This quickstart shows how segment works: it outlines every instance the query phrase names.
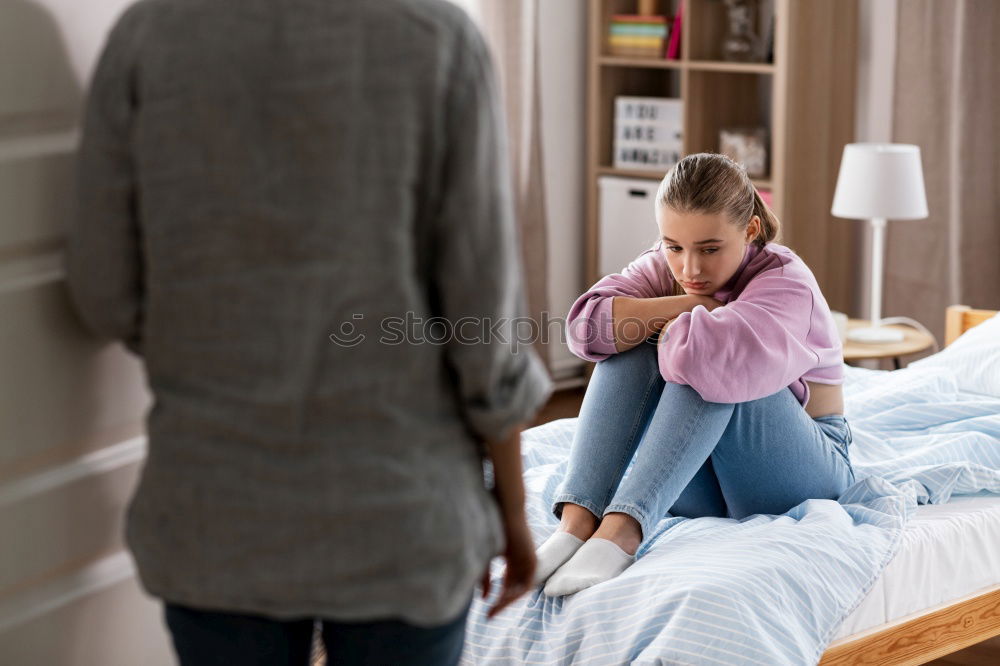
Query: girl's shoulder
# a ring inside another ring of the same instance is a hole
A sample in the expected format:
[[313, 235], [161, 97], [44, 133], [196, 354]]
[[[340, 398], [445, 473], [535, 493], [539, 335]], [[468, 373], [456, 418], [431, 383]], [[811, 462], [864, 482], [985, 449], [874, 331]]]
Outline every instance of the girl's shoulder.
[[786, 283], [788, 287], [794, 286], [798, 289], [807, 289], [815, 294], [820, 293], [819, 283], [809, 266], [796, 252], [786, 245], [772, 242], [766, 244], [757, 254], [747, 267], [746, 283], [748, 287], [753, 282], [766, 277], [769, 284]]
[[790, 277], [808, 277], [815, 281], [814, 276], [805, 261], [789, 247], [778, 243], [768, 242], [759, 252], [751, 264], [760, 272], [775, 270], [779, 271], [782, 275], [786, 274]]
[[805, 291], [818, 292], [819, 288], [816, 278], [803, 259], [787, 246], [771, 242], [758, 249], [743, 271], [734, 290], [734, 296], [748, 289], [755, 291], [754, 285], [768, 285]]

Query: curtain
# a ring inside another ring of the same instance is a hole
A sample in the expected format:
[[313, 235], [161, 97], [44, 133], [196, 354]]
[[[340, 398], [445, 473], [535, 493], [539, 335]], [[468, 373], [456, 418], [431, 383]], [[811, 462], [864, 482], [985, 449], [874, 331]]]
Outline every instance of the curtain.
[[[525, 289], [529, 315], [539, 328], [546, 322], [542, 315], [548, 311], [548, 275], [547, 242], [541, 125], [538, 11], [538, 0], [456, 0], [478, 23], [490, 47], [496, 66], [506, 116], [514, 202], [523, 261]], [[550, 362], [549, 346], [538, 341], [534, 346], [546, 363]]]
[[929, 212], [926, 220], [889, 222], [883, 316], [910, 316], [923, 323], [943, 342], [945, 306], [958, 303], [977, 308], [1000, 309], [1000, 48], [996, 47], [1000, 26], [1000, 4], [994, 0], [906, 0], [898, 3], [896, 68], [893, 117], [893, 141], [920, 145]]

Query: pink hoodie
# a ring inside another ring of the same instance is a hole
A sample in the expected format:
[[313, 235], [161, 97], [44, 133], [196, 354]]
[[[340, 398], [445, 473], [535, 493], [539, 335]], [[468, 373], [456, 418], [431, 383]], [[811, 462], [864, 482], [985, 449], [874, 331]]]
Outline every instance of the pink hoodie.
[[[762, 398], [789, 386], [803, 407], [810, 400], [806, 380], [828, 384], [843, 383], [842, 347], [834, 320], [812, 272], [792, 250], [775, 242], [760, 248], [750, 244], [734, 277], [712, 296], [726, 305], [711, 311], [700, 305], [680, 315], [658, 345], [658, 365], [665, 381], [692, 386], [707, 402], [736, 403]], [[570, 351], [585, 360], [600, 361], [615, 353], [611, 302], [615, 296], [649, 298], [673, 295], [673, 281], [662, 248], [662, 240], [633, 260], [621, 273], [605, 276], [576, 300], [570, 310], [567, 325]]]

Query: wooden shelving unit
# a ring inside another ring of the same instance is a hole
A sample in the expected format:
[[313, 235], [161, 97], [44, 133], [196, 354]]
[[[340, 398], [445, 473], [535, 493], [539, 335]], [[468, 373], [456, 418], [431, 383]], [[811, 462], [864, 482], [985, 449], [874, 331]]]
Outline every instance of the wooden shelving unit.
[[[797, 252], [812, 268], [832, 309], [849, 310], [854, 272], [843, 258], [856, 256], [857, 226], [831, 217], [830, 208], [843, 145], [854, 140], [857, 0], [762, 0], [758, 34], [764, 34], [770, 15], [774, 18], [774, 63], [730, 63], [721, 60], [721, 44], [727, 28], [726, 7], [722, 0], [684, 0], [681, 58], [674, 60], [609, 55], [605, 44], [612, 15], [637, 13], [637, 0], [589, 0], [588, 88], [587, 99], [587, 202], [586, 265], [588, 286], [602, 276], [597, 274], [598, 240], [598, 176], [609, 175], [660, 180], [664, 173], [612, 167], [614, 99], [617, 95], [660, 96], [683, 100], [683, 154], [718, 151], [719, 129], [731, 126], [762, 126], [768, 129], [770, 170], [768, 176], [754, 182], [758, 188], [771, 190], [774, 210], [783, 223], [783, 242]], [[678, 0], [657, 0], [656, 13], [674, 16]]]

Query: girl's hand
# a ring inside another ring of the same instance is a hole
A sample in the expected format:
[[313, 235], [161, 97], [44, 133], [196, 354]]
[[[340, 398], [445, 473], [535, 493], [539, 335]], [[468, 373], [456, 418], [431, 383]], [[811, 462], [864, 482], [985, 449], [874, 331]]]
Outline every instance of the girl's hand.
[[[697, 305], [701, 305], [710, 311], [725, 305], [725, 304], [708, 296], [696, 295], [688, 295], [692, 300], [691, 308], [687, 311], [689, 312], [694, 309]], [[668, 338], [665, 334], [672, 325], [679, 319], [679, 315], [665, 322], [660, 330], [658, 340], [658, 342], [663, 342]]]
[[666, 322], [659, 330], [656, 338], [656, 342], [657, 348], [664, 343], [669, 339], [669, 335], [667, 329], [676, 321], [678, 317], [674, 317]]
[[[725, 304], [708, 296], [696, 295], [689, 295], [694, 300], [689, 311], [694, 309], [697, 305], [701, 305], [710, 311], [725, 305]], [[661, 335], [660, 340], [666, 339], [662, 333], [667, 331], [671, 325], [675, 323], [680, 315], [671, 319], [666, 322], [661, 329]]]

